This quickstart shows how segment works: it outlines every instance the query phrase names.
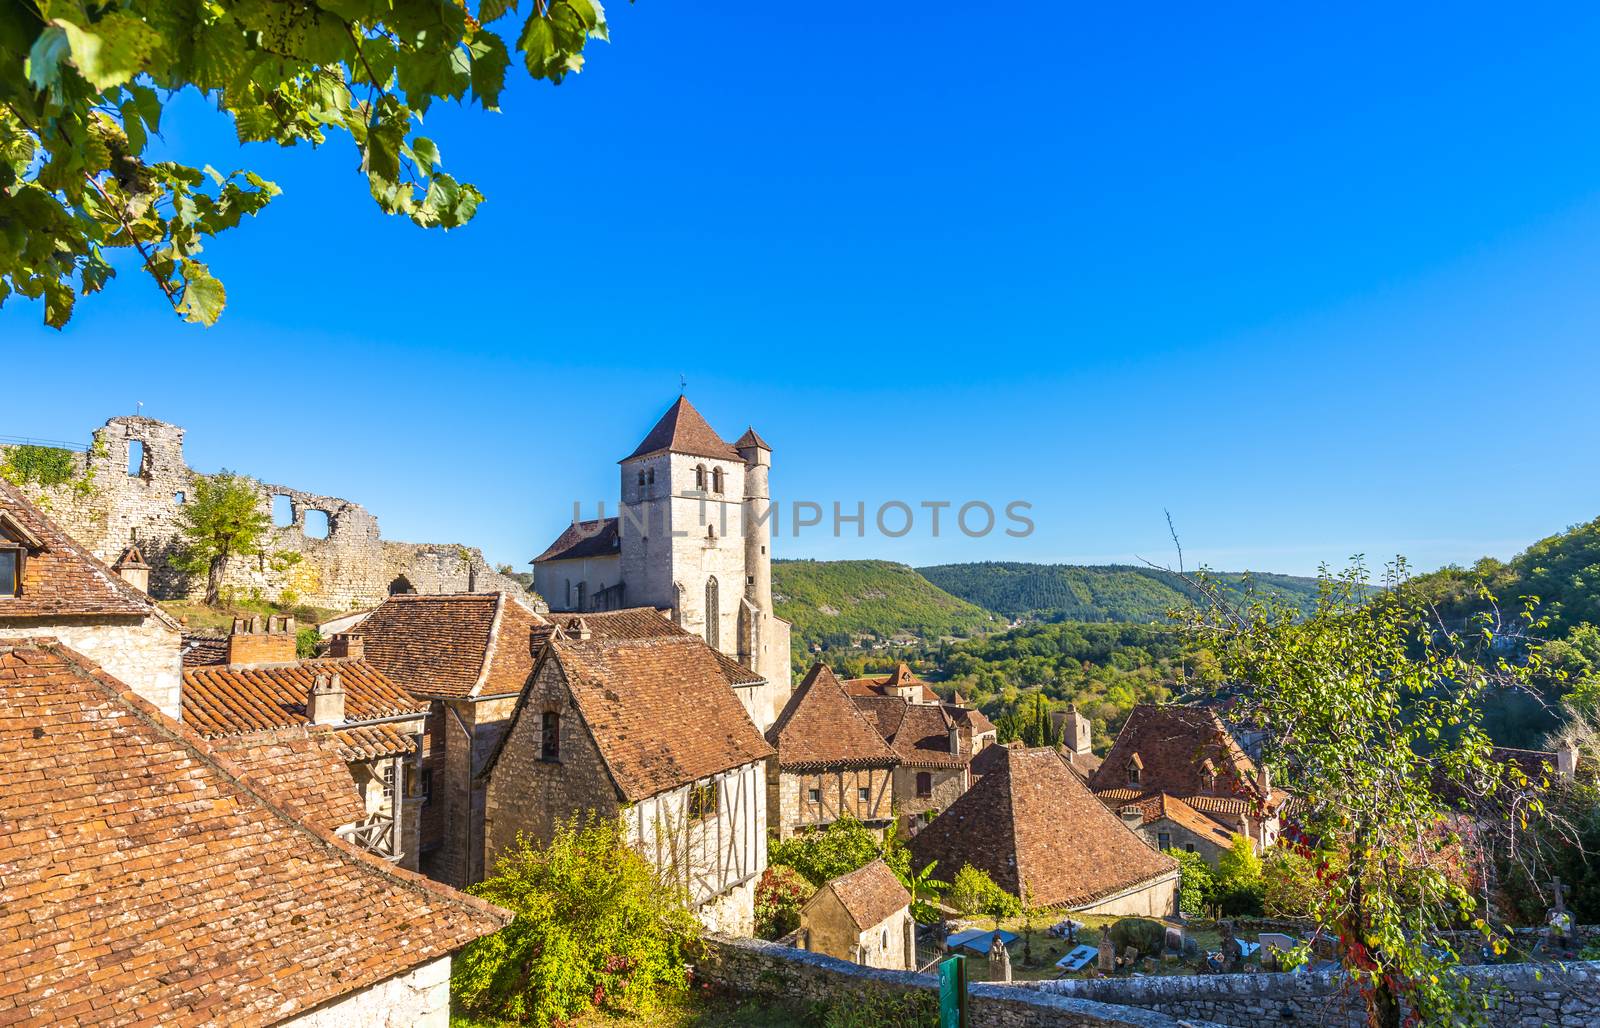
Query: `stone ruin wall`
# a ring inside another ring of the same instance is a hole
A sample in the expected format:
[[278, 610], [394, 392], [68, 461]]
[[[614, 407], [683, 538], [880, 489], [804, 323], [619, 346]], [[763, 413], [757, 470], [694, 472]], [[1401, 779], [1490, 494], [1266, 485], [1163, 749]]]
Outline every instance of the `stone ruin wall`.
[[[262, 511], [271, 519], [275, 495], [287, 496], [293, 516], [292, 524], [270, 527], [266, 554], [232, 560], [224, 584], [239, 594], [279, 602], [289, 594], [297, 602], [341, 611], [375, 605], [390, 593], [392, 585], [408, 583], [418, 593], [506, 590], [520, 595], [524, 587], [489, 567], [480, 550], [452, 544], [414, 544], [381, 539], [377, 519], [359, 503], [255, 481]], [[140, 416], [113, 417], [95, 432], [90, 451], [77, 455], [77, 480], [89, 482], [87, 492], [70, 483], [53, 487], [25, 486], [25, 490], [71, 535], [110, 565], [130, 542], [137, 542], [151, 568], [151, 595], [161, 599], [202, 598], [206, 576], [181, 573], [169, 561], [181, 546], [180, 520], [183, 502], [192, 495], [197, 474], [183, 460], [183, 427]], [[327, 538], [306, 535], [307, 514], [314, 510], [327, 514]], [[143, 446], [136, 473], [130, 459], [136, 443]]]

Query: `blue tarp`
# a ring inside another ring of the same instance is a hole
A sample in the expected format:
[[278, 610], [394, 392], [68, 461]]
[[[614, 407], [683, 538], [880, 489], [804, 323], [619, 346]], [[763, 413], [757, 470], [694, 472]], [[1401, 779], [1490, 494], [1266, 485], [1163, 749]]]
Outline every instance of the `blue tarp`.
[[[946, 941], [947, 950], [964, 949], [979, 955], [986, 955], [992, 942], [995, 932], [974, 929], [971, 929], [949, 935]], [[1017, 935], [1002, 930], [998, 933], [1003, 944], [1008, 945], [1018, 939]]]

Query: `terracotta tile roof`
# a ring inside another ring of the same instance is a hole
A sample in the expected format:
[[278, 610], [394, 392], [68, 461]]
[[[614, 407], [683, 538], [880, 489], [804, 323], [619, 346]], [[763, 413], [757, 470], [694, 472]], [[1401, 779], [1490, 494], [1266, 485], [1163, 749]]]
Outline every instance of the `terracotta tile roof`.
[[950, 752], [950, 735], [953, 724], [941, 707], [903, 701], [905, 709], [895, 733], [889, 742], [906, 767], [947, 768], [966, 766], [971, 753]]
[[[1262, 798], [1256, 764], [1245, 754], [1213, 710], [1197, 706], [1140, 704], [1134, 708], [1090, 784], [1097, 791], [1128, 786], [1128, 766], [1136, 757], [1141, 770], [1137, 787], [1142, 793], [1163, 792], [1184, 797], [1205, 794]], [[1203, 769], [1207, 759], [1218, 772], [1214, 786], [1208, 781]]]
[[529, 563], [613, 555], [620, 552], [620, 538], [617, 518], [609, 518], [569, 523], [559, 537]]
[[966, 863], [988, 872], [1001, 887], [1020, 897], [1025, 886], [1039, 906], [1082, 906], [1178, 873], [1175, 860], [1150, 848], [1082, 785], [1053, 750], [997, 747], [996, 766], [908, 843], [917, 866], [936, 859], [942, 875], [949, 876]]
[[826, 893], [831, 893], [837, 898], [859, 933], [869, 930], [897, 912], [909, 906], [912, 896], [881, 858], [872, 861], [860, 868], [826, 882], [807, 906]]
[[975, 735], [990, 733], [997, 733], [997, 728], [989, 719], [978, 710], [953, 704], [942, 704], [943, 708], [948, 716], [959, 725], [967, 728]]
[[182, 665], [185, 668], [227, 664], [228, 650], [227, 635], [184, 632], [182, 636]]
[[273, 1024], [442, 957], [509, 922], [511, 914], [360, 852], [275, 801], [277, 796], [189, 728], [170, 719], [82, 657], [48, 639], [0, 642], [0, 752], [7, 753], [10, 772], [0, 779], [0, 807], [7, 819], [0, 846], [0, 1022], [64, 1025], [134, 1024]]
[[[590, 639], [635, 639], [691, 636], [692, 634], [671, 620], [667, 613], [650, 607], [640, 607], [585, 613], [554, 613], [543, 615], [549, 622], [548, 627], [533, 628], [534, 651], [538, 651], [559, 625], [569, 639], [575, 637], [582, 629], [587, 628]], [[713, 650], [730, 685], [753, 685], [765, 682], [764, 678], [719, 651]]]
[[1087, 784], [1102, 765], [1102, 758], [1092, 753], [1079, 754], [1071, 750], [1062, 750], [1063, 758], [1078, 777]]
[[624, 461], [665, 452], [671, 452], [726, 460], [743, 461], [736, 450], [719, 437], [695, 408], [681, 395], [635, 449]]
[[303, 815], [328, 832], [362, 820], [367, 813], [345, 759], [327, 733], [312, 733], [302, 726], [213, 739], [212, 749], [233, 762], [253, 780], [272, 790], [281, 807]]
[[[597, 746], [621, 798], [634, 802], [774, 754], [732, 691], [714, 651], [695, 635], [680, 637], [578, 641], [557, 637], [543, 650], [541, 661], [554, 661], [565, 680], [587, 730]], [[526, 690], [518, 701], [505, 732], [480, 773], [482, 779], [491, 775], [502, 748], [512, 736], [526, 704]]]
[[327, 735], [341, 759], [350, 763], [367, 761], [388, 757], [409, 755], [417, 749], [417, 735], [424, 730], [421, 720], [414, 722], [395, 722], [338, 728], [319, 726], [313, 732]]
[[0, 478], [0, 532], [38, 542], [39, 548], [29, 548], [24, 556], [21, 595], [0, 598], [0, 618], [112, 615], [155, 616], [175, 627], [175, 623], [148, 596], [132, 586], [65, 533], [31, 503], [17, 487]]
[[186, 668], [183, 673], [183, 720], [207, 736], [232, 735], [307, 723], [306, 702], [316, 677], [337, 673], [345, 691], [345, 722], [361, 722], [405, 714], [426, 715], [429, 704], [413, 697], [366, 660], [314, 659], [287, 665], [240, 667], [224, 665]]
[[777, 748], [780, 767], [789, 770], [890, 767], [900, 761], [873, 724], [855, 705], [831, 670], [820, 662], [813, 666], [766, 734], [766, 740]]
[[733, 445], [735, 449], [741, 449], [752, 446], [763, 448], [769, 451], [772, 449], [752, 427], [748, 427], [745, 431]]
[[852, 694], [852, 700], [886, 741], [892, 740], [897, 732], [904, 717], [908, 702], [901, 698], [880, 696], [875, 694], [862, 696]]
[[1140, 809], [1145, 826], [1163, 820], [1168, 820], [1217, 845], [1226, 848], [1231, 844], [1234, 831], [1213, 818], [1201, 812], [1179, 798], [1163, 793], [1157, 793], [1130, 804], [1124, 804], [1116, 808], [1118, 812], [1129, 807]]
[[887, 676], [848, 679], [844, 683], [848, 692], [854, 696], [897, 696], [895, 689], [918, 689], [918, 698], [922, 703], [937, 704], [941, 702], [936, 693], [914, 674], [906, 663], [900, 662], [893, 673]]
[[394, 595], [362, 621], [356, 633], [364, 640], [364, 658], [409, 693], [420, 698], [468, 698], [519, 693], [534, 664], [533, 630], [548, 623], [514, 596], [499, 592], [438, 595]]

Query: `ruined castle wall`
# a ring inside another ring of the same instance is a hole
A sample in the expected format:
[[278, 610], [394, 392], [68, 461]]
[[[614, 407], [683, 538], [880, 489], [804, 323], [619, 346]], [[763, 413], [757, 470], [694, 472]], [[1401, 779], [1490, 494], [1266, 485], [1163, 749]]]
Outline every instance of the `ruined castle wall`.
[[[240, 593], [276, 602], [297, 602], [338, 610], [376, 605], [395, 588], [427, 593], [503, 590], [521, 595], [523, 587], [490, 568], [479, 550], [451, 544], [416, 544], [382, 540], [376, 518], [357, 502], [254, 481], [263, 513], [272, 518], [275, 496], [285, 496], [290, 515], [289, 522], [269, 529], [267, 553], [231, 561], [225, 584]], [[78, 456], [76, 482], [28, 490], [65, 530], [107, 563], [113, 563], [129, 543], [137, 541], [151, 569], [150, 594], [161, 599], [198, 598], [204, 594], [205, 578], [180, 572], [170, 561], [181, 548], [182, 507], [193, 496], [196, 473], [183, 462], [183, 428], [142, 416], [114, 417], [94, 433], [94, 446]], [[319, 537], [320, 521], [326, 515], [326, 537]]]

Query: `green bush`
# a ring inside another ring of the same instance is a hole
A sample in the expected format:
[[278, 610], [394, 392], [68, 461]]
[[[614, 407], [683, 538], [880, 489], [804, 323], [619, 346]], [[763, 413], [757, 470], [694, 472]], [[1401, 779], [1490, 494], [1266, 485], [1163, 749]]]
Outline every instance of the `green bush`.
[[845, 991], [813, 1011], [813, 1019], [824, 1028], [926, 1028], [939, 1022], [939, 1006], [937, 996], [933, 991], [921, 989], [905, 992], [893, 992], [876, 988]]
[[997, 922], [1003, 918], [1015, 916], [1021, 912], [1020, 900], [1002, 889], [994, 882], [988, 873], [966, 864], [957, 872], [946, 898], [956, 910], [967, 916], [987, 915]]
[[783, 841], [773, 840], [769, 846], [769, 863], [791, 867], [813, 885], [820, 886], [831, 879], [859, 868], [880, 857], [880, 843], [876, 836], [858, 820], [846, 814], [823, 830], [804, 833]]
[[783, 865], [772, 864], [768, 866], [757, 886], [754, 898], [755, 920], [755, 934], [762, 939], [773, 940], [792, 932], [798, 927], [800, 910], [815, 892], [813, 886], [794, 869]]
[[1164, 851], [1179, 863], [1181, 872], [1179, 907], [1183, 915], [1192, 918], [1202, 917], [1215, 903], [1216, 880], [1212, 870], [1199, 854], [1174, 848]]
[[1316, 888], [1315, 873], [1310, 859], [1287, 847], [1279, 846], [1270, 851], [1262, 863], [1262, 909], [1268, 916], [1283, 917], [1308, 917], [1312, 915]]
[[686, 988], [685, 962], [698, 943], [699, 925], [684, 904], [681, 891], [659, 880], [651, 864], [628, 844], [620, 820], [596, 819], [561, 824], [549, 845], [541, 848], [520, 836], [514, 849], [497, 863], [494, 876], [469, 891], [516, 913], [513, 922], [495, 934], [470, 944], [453, 959], [452, 994], [463, 1011], [478, 1017], [519, 1021], [549, 1028], [595, 1007], [632, 1014], [648, 1014], [660, 1000]]
[[1214, 896], [1214, 901], [1224, 915], [1260, 915], [1263, 909], [1263, 894], [1262, 861], [1250, 840], [1236, 833], [1229, 848], [1219, 855]]
[[1129, 946], [1135, 947], [1141, 955], [1160, 956], [1165, 947], [1165, 926], [1158, 921], [1146, 918], [1123, 918], [1114, 923], [1109, 930], [1109, 939], [1119, 953]]

